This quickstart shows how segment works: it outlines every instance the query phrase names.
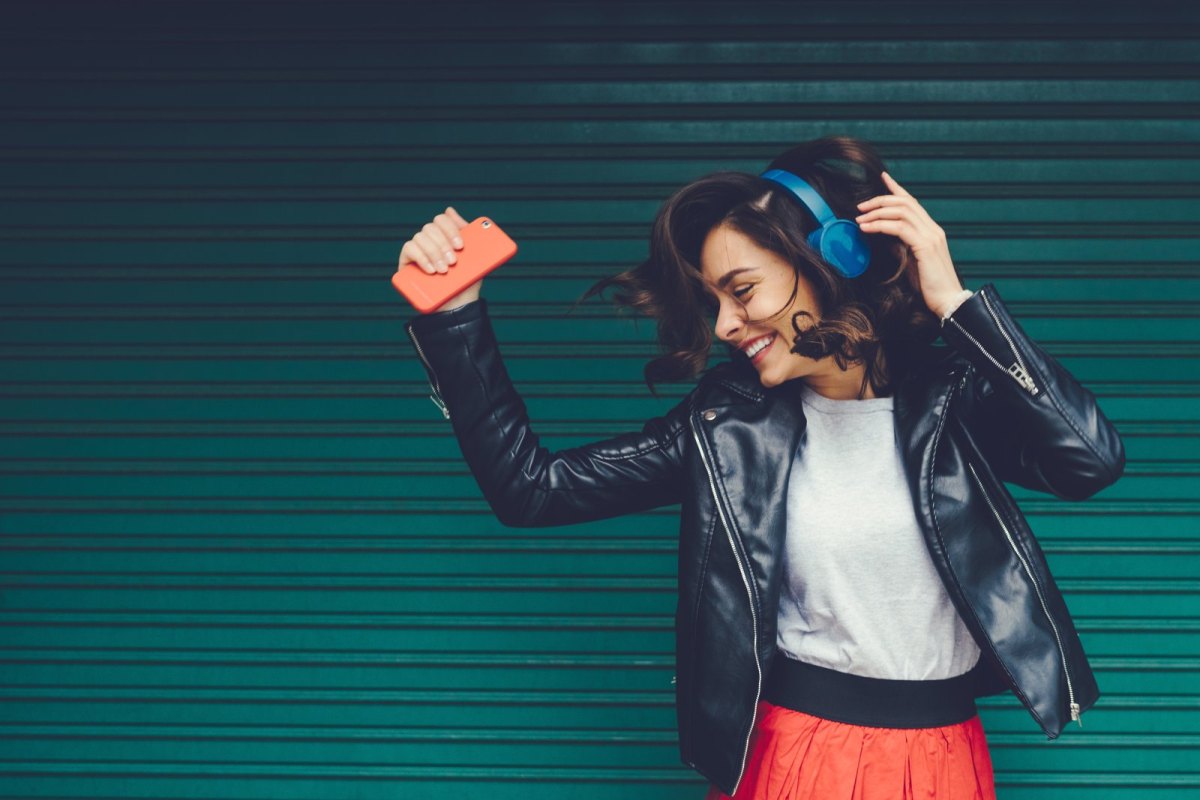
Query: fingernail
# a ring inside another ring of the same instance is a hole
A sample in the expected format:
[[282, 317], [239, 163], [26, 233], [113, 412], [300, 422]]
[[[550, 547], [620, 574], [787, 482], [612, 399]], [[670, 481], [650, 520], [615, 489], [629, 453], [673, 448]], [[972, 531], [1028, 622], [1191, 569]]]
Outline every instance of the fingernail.
[[460, 237], [456, 237], [452, 240], [455, 247], [463, 247], [463, 242]]
[[446, 255], [446, 263], [452, 264], [456, 262], [456, 257], [453, 252], [447, 250]]

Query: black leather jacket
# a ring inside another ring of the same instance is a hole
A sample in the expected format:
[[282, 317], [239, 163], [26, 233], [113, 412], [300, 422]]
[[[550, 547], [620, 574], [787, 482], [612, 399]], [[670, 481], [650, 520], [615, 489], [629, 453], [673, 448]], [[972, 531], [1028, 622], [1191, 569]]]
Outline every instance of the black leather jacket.
[[[781, 583], [786, 483], [805, 423], [795, 381], [764, 389], [750, 366], [726, 361], [706, 371], [692, 391], [670, 411], [645, 423], [640, 431], [552, 453], [540, 445], [507, 374], [486, 311], [485, 298], [452, 310], [417, 317], [405, 325], [432, 382], [435, 400], [449, 419], [471, 470], [499, 520], [509, 526], [548, 526], [582, 522], [680, 503], [675, 692], [681, 760], [732, 796], [745, 770], [749, 740], [763, 683], [776, 652], [776, 615]], [[1090, 392], [1022, 332], [990, 283], [962, 304], [942, 327], [946, 347], [930, 347], [930, 359], [903, 379], [893, 395], [896, 429], [915, 507], [930, 555], [956, 608], [982, 651], [974, 675], [976, 697], [1012, 690], [1051, 740], [1095, 703], [1100, 692], [1067, 608], [1036, 540], [1004, 481], [1076, 501], [1113, 484], [1125, 468], [1123, 444]]]

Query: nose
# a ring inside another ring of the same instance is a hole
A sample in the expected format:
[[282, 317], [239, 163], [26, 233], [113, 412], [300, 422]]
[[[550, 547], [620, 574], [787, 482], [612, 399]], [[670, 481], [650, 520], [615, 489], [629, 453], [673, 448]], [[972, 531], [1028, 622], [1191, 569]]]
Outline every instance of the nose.
[[738, 335], [744, 323], [744, 309], [740, 303], [722, 298], [719, 307], [714, 332], [721, 340], [731, 341]]

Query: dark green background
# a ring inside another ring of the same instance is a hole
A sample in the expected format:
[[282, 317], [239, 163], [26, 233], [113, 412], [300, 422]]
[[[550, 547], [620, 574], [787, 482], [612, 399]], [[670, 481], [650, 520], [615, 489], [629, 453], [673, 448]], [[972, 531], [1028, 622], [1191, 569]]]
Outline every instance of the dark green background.
[[1104, 694], [1097, 706], [1051, 743], [1011, 694], [980, 702], [1003, 799], [1193, 798], [1200, 789], [1200, 543], [1197, 529], [1200, 149], [1200, 15], [1181, 4], [1134, 3], [1112, 11], [1083, 4], [825, 3], [447, 4], [268, 2], [6, 3], [0, 39], [0, 348], [4, 378], [0, 408], [0, 796], [74, 798], [698, 798], [706, 783], [677, 760], [672, 685], [676, 509], [568, 528], [514, 531], [496, 523], [466, 470], [401, 325], [412, 314], [389, 284], [400, 244], [446, 206], [496, 219], [520, 244], [518, 256], [484, 283], [510, 370], [547, 445], [557, 448], [628, 430], [674, 403], [686, 385], [651, 398], [640, 379], [654, 331], [597, 302], [569, 310], [587, 284], [643, 258], [652, 215], [674, 187], [717, 168], [756, 171], [794, 142], [833, 132], [869, 137], [944, 229], [967, 287], [993, 280], [1024, 327], [1096, 393], [1128, 445], [1127, 476], [1091, 501], [1073, 504], [1017, 490], [1076, 618]]

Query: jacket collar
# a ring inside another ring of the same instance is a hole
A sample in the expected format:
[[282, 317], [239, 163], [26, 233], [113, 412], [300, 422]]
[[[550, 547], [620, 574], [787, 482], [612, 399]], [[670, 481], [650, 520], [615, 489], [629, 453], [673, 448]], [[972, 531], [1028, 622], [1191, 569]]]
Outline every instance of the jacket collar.
[[[727, 361], [707, 372], [704, 382], [709, 390], [700, 396], [693, 424], [710, 445], [716, 486], [729, 513], [728, 517], [755, 569], [756, 595], [761, 599], [772, 587], [771, 579], [785, 534], [784, 504], [777, 501], [786, 494], [791, 465], [807, 424], [800, 399], [801, 381], [793, 381], [766, 389], [758, 382], [756, 372], [747, 364], [749, 371]], [[965, 363], [946, 348], [931, 348], [931, 357], [905, 378], [896, 389], [894, 406], [897, 438], [915, 506], [925, 528], [932, 524], [931, 499], [925, 491], [933, 468], [933, 454], [949, 402]], [[700, 421], [701, 410], [721, 409], [714, 424]]]

